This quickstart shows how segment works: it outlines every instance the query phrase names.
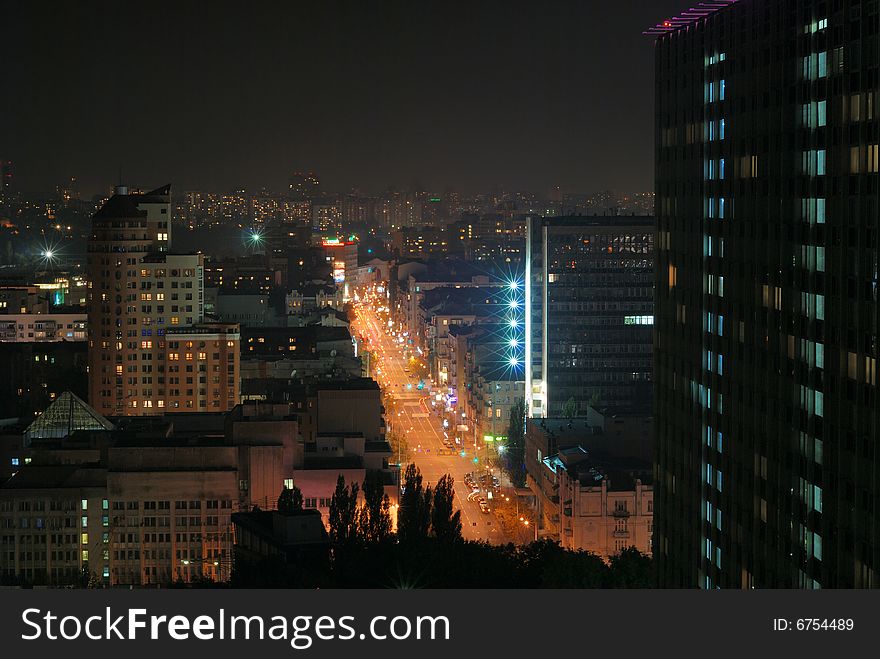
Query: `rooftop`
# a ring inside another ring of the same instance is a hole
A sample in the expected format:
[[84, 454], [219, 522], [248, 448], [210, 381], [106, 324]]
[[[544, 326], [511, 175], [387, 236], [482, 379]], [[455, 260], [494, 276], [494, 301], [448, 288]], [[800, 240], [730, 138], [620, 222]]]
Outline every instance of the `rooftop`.
[[42, 414], [28, 426], [24, 434], [25, 445], [31, 444], [32, 440], [53, 439], [60, 439], [70, 436], [73, 432], [83, 430], [95, 430], [110, 431], [114, 429], [114, 425], [99, 413], [71, 392], [66, 391], [50, 404]]
[[144, 194], [113, 194], [101, 208], [94, 214], [93, 219], [108, 219], [141, 218], [146, 217], [147, 213], [138, 208], [138, 204], [149, 203], [170, 203], [170, 184], [161, 187]]
[[699, 2], [675, 16], [668, 18], [645, 30], [642, 34], [650, 36], [661, 36], [682, 29], [702, 20], [709, 16], [738, 2], [738, 0], [709, 0], [704, 2]]
[[2, 485], [2, 489], [43, 489], [66, 488], [105, 487], [107, 469], [92, 465], [27, 465], [17, 472], [7, 481]]
[[244, 513], [236, 513], [232, 514], [232, 520], [235, 525], [241, 527], [279, 547], [296, 547], [306, 545], [324, 545], [328, 543], [328, 537], [322, 519], [320, 511], [316, 509], [305, 509], [300, 512], [286, 515], [273, 511], [256, 510]]

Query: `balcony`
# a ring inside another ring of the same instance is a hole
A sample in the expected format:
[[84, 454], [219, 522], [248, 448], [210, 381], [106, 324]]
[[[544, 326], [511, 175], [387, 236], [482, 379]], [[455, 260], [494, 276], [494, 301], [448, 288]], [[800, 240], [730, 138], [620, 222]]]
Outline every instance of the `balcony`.
[[612, 534], [614, 538], [629, 538], [630, 536], [630, 531], [614, 530]]
[[628, 518], [631, 514], [628, 510], [624, 509], [615, 508], [612, 513], [613, 517], [618, 518]]

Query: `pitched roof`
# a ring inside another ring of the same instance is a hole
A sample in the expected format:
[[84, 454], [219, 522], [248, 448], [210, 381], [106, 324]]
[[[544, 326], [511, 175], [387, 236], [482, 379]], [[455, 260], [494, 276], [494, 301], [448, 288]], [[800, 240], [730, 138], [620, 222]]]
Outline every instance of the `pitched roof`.
[[83, 430], [114, 430], [114, 425], [70, 391], [66, 391], [59, 396], [34, 422], [29, 425], [24, 434], [24, 445], [30, 445], [33, 439], [62, 439], [70, 436], [73, 432]]

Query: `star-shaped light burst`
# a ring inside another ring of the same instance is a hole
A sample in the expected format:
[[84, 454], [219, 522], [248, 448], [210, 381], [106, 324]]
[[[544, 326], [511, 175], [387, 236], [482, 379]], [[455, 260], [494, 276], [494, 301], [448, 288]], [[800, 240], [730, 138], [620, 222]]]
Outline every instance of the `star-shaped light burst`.
[[525, 314], [527, 310], [524, 303], [525, 287], [521, 272], [511, 272], [502, 276], [503, 286], [495, 288], [487, 301], [495, 310], [496, 322], [492, 344], [489, 355], [489, 360], [494, 363], [497, 370], [495, 374], [499, 379], [508, 379], [519, 380], [524, 378], [525, 360]]
[[264, 230], [260, 227], [251, 227], [245, 234], [245, 241], [246, 247], [255, 251], [256, 251], [262, 248], [265, 240]]
[[51, 267], [57, 264], [61, 257], [61, 245], [57, 243], [43, 243], [38, 249], [37, 257], [41, 264], [46, 267]]

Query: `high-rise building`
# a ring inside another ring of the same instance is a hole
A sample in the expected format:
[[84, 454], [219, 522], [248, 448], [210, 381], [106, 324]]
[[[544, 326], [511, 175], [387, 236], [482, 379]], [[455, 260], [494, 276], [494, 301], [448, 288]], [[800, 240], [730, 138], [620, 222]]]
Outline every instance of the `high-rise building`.
[[92, 218], [92, 232], [88, 245], [88, 268], [90, 283], [87, 305], [89, 328], [89, 401], [101, 414], [109, 416], [161, 414], [166, 411], [226, 411], [238, 403], [238, 360], [239, 334], [237, 325], [204, 325], [204, 256], [200, 254], [169, 254], [171, 224], [170, 215], [170, 185], [145, 194], [132, 194], [120, 187]]
[[568, 414], [585, 414], [589, 404], [624, 410], [642, 410], [651, 406], [654, 242], [654, 220], [650, 217], [541, 217], [531, 216], [527, 218], [525, 314], [525, 347], [527, 412], [530, 417], [562, 417]]
[[648, 31], [656, 35], [656, 211], [658, 218], [656, 340], [657, 516], [654, 553], [662, 586], [758, 588], [878, 587], [880, 563], [880, 464], [876, 378], [878, 311], [878, 136], [880, 132], [877, 2], [743, 0], [683, 14]]

